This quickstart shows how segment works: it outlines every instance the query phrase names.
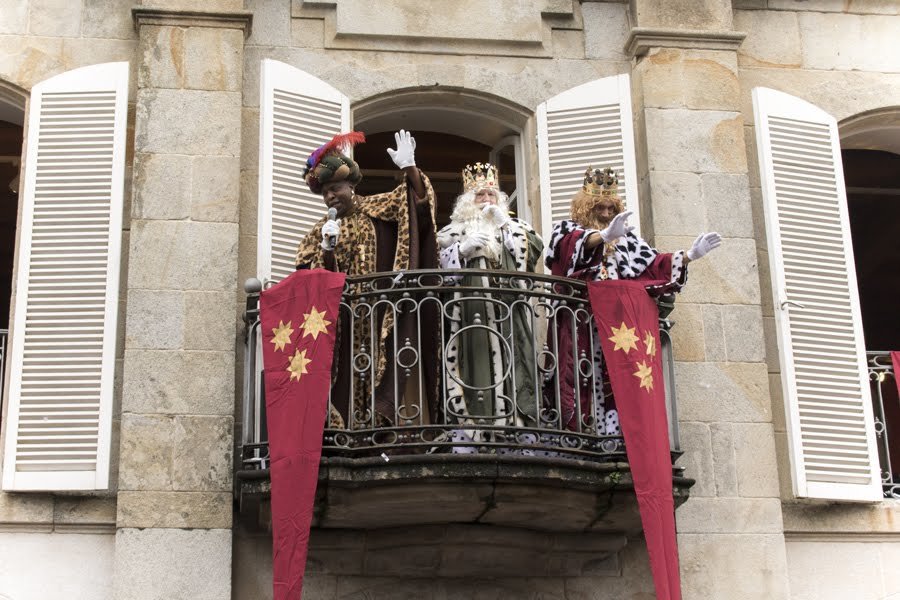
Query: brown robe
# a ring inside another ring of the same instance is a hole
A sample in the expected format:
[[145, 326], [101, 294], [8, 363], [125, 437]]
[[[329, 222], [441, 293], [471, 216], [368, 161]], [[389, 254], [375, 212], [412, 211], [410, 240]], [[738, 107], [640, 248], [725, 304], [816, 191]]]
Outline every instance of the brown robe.
[[[298, 268], [323, 268], [352, 275], [366, 275], [378, 272], [396, 272], [417, 269], [436, 269], [438, 264], [434, 214], [435, 194], [428, 178], [421, 174], [426, 190], [426, 203], [417, 202], [414, 192], [406, 180], [391, 192], [369, 196], [355, 196], [353, 210], [341, 219], [341, 232], [334, 253], [321, 249], [321, 231], [325, 218], [316, 223], [298, 247], [296, 262]], [[395, 417], [395, 396], [399, 405], [404, 404], [405, 380], [397, 382], [398, 389], [395, 395], [396, 370], [394, 356], [394, 313], [381, 308], [375, 316], [376, 330], [380, 330], [378, 344], [372, 344], [368, 321], [357, 318], [351, 349], [349, 315], [346, 309], [342, 310], [333, 372], [332, 401], [344, 422], [340, 428], [357, 429], [390, 424], [401, 425]], [[437, 373], [439, 357], [439, 315], [433, 303], [427, 303], [419, 317], [423, 340], [419, 352], [427, 408], [414, 422], [424, 424], [428, 416], [437, 414]], [[364, 345], [369, 355], [377, 357], [374, 398], [375, 415], [371, 415], [372, 399], [370, 379], [364, 380], [352, 371], [352, 357], [361, 352]], [[408, 338], [414, 347], [419, 347], [415, 314], [404, 314], [399, 317], [396, 334], [400, 345]], [[354, 382], [352, 411], [350, 397], [351, 378]]]

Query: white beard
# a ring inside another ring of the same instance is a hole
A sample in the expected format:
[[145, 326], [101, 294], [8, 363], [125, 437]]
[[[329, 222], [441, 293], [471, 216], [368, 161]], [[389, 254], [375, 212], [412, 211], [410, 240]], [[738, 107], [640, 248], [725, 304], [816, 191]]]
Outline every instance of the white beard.
[[[484, 216], [482, 205], [477, 205], [474, 201], [474, 193], [471, 198], [467, 198], [468, 194], [465, 194], [458, 199], [451, 217], [451, 222], [455, 225], [460, 226], [463, 230], [460, 242], [464, 241], [472, 234], [477, 232], [487, 234], [490, 240], [487, 246], [483, 248], [482, 255], [492, 262], [499, 262], [502, 249], [502, 235], [500, 229]], [[501, 200], [498, 204], [501, 210], [507, 210], [506, 203]]]

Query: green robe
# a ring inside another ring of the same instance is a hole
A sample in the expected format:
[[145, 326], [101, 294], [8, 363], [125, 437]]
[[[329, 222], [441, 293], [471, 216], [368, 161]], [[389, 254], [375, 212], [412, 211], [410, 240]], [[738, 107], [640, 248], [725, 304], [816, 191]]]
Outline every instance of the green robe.
[[[508, 426], [538, 426], [538, 378], [533, 330], [534, 316], [532, 307], [516, 289], [524, 283], [506, 280], [507, 288], [482, 295], [480, 299], [471, 292], [456, 292], [445, 313], [449, 320], [445, 368], [446, 409], [450, 423]], [[498, 259], [476, 256], [467, 260], [459, 255], [459, 244], [466, 239], [466, 223], [450, 224], [438, 233], [442, 268], [488, 269], [508, 271], [533, 272], [543, 249], [543, 241], [528, 224], [513, 218], [502, 232], [497, 229], [496, 236], [500, 249]], [[465, 275], [457, 282], [460, 286], [497, 289], [501, 282], [486, 276]], [[479, 441], [487, 441], [483, 436], [471, 431], [470, 437]]]

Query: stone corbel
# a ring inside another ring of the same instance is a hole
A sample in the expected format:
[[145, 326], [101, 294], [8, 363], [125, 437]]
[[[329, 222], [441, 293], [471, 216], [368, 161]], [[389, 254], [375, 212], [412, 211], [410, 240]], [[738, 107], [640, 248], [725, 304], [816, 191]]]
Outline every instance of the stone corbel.
[[242, 29], [245, 38], [249, 36], [251, 31], [253, 13], [249, 11], [207, 12], [200, 11], [172, 10], [142, 7], [134, 7], [132, 13], [136, 30], [140, 30], [142, 25], [181, 27], [204, 27], [234, 29]]
[[688, 30], [669, 28], [634, 27], [631, 30], [624, 49], [627, 55], [633, 57], [639, 57], [647, 54], [651, 48], [669, 48], [737, 51], [747, 34], [728, 30], [715, 31], [705, 30]]

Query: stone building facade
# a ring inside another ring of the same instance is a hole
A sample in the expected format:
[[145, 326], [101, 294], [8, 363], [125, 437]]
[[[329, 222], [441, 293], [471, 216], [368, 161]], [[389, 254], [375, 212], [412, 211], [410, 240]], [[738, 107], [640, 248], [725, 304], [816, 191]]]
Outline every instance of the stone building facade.
[[[419, 136], [422, 168], [496, 156], [508, 166], [519, 212], [545, 232], [569, 205], [556, 174], [564, 158], [549, 141], [570, 134], [581, 170], [604, 143], [582, 139], [553, 119], [585, 109], [592, 123], [614, 128], [627, 200], [639, 212], [642, 234], [663, 250], [686, 248], [700, 231], [717, 230], [725, 239], [722, 249], [696, 266], [673, 314], [674, 377], [684, 476], [695, 481], [676, 514], [685, 598], [878, 600], [900, 594], [900, 506], [880, 480], [900, 481], [886, 466], [882, 427], [900, 423], [868, 402], [868, 370], [854, 361], [876, 338], [890, 344], [894, 323], [878, 321], [862, 286], [862, 317], [855, 282], [896, 262], [889, 226], [898, 222], [900, 133], [900, 4], [892, 0], [499, 0], [488, 2], [321, 0], [5, 0], [0, 3], [0, 177], [4, 177], [4, 231], [15, 232], [15, 255], [8, 255], [10, 335], [3, 380], [3, 490], [0, 494], [0, 598], [242, 599], [271, 597], [271, 541], [263, 509], [248, 514], [234, 499], [241, 467], [244, 280], [279, 272], [278, 227], [260, 191], [277, 194], [277, 96], [294, 94], [329, 107], [317, 121], [366, 130], [373, 146], [397, 127], [409, 128]], [[305, 598], [652, 598], [653, 592], [643, 541], [612, 521], [599, 535], [446, 522], [406, 531], [402, 514], [389, 530], [321, 529], [314, 531]], [[51, 188], [86, 198], [98, 179], [107, 183], [96, 224], [111, 245], [58, 273], [48, 289], [60, 293], [98, 260], [106, 278], [84, 283], [98, 295], [94, 346], [67, 345], [71, 338], [16, 342], [28, 320], [53, 317], [53, 310], [21, 292], [23, 283], [40, 290], [42, 255], [56, 268], [46, 236], [82, 226], [57, 207], [43, 214], [31, 200]], [[93, 456], [60, 467], [27, 446], [29, 415], [51, 415], [54, 397], [80, 397], [79, 377], [95, 365], [98, 379], [97, 429], [75, 451]], [[803, 325], [790, 321], [800, 302], [782, 293], [810, 288], [817, 294], [843, 293], [808, 330], [838, 350], [803, 363]], [[825, 179], [834, 179], [835, 208], [803, 211], [822, 191], [813, 175], [797, 173], [784, 149], [809, 150]], [[39, 146], [52, 152], [75, 144], [81, 162], [68, 166], [37, 161]], [[806, 256], [811, 267], [840, 275], [811, 282], [790, 269]], [[804, 369], [827, 373], [812, 402], [804, 395]], [[419, 480], [407, 489], [428, 498], [439, 488]], [[780, 139], [778, 123], [799, 123], [795, 138]], [[436, 175], [437, 192], [453, 196], [452, 178]], [[389, 162], [371, 176], [372, 185], [390, 182]], [[843, 164], [829, 164], [832, 142], [845, 152]], [[476, 546], [489, 567], [474, 565], [465, 555]], [[856, 273], [847, 242], [853, 224]], [[844, 176], [851, 214], [842, 205]], [[322, 216], [311, 208], [298, 223]], [[798, 221], [811, 227], [790, 238]]]

